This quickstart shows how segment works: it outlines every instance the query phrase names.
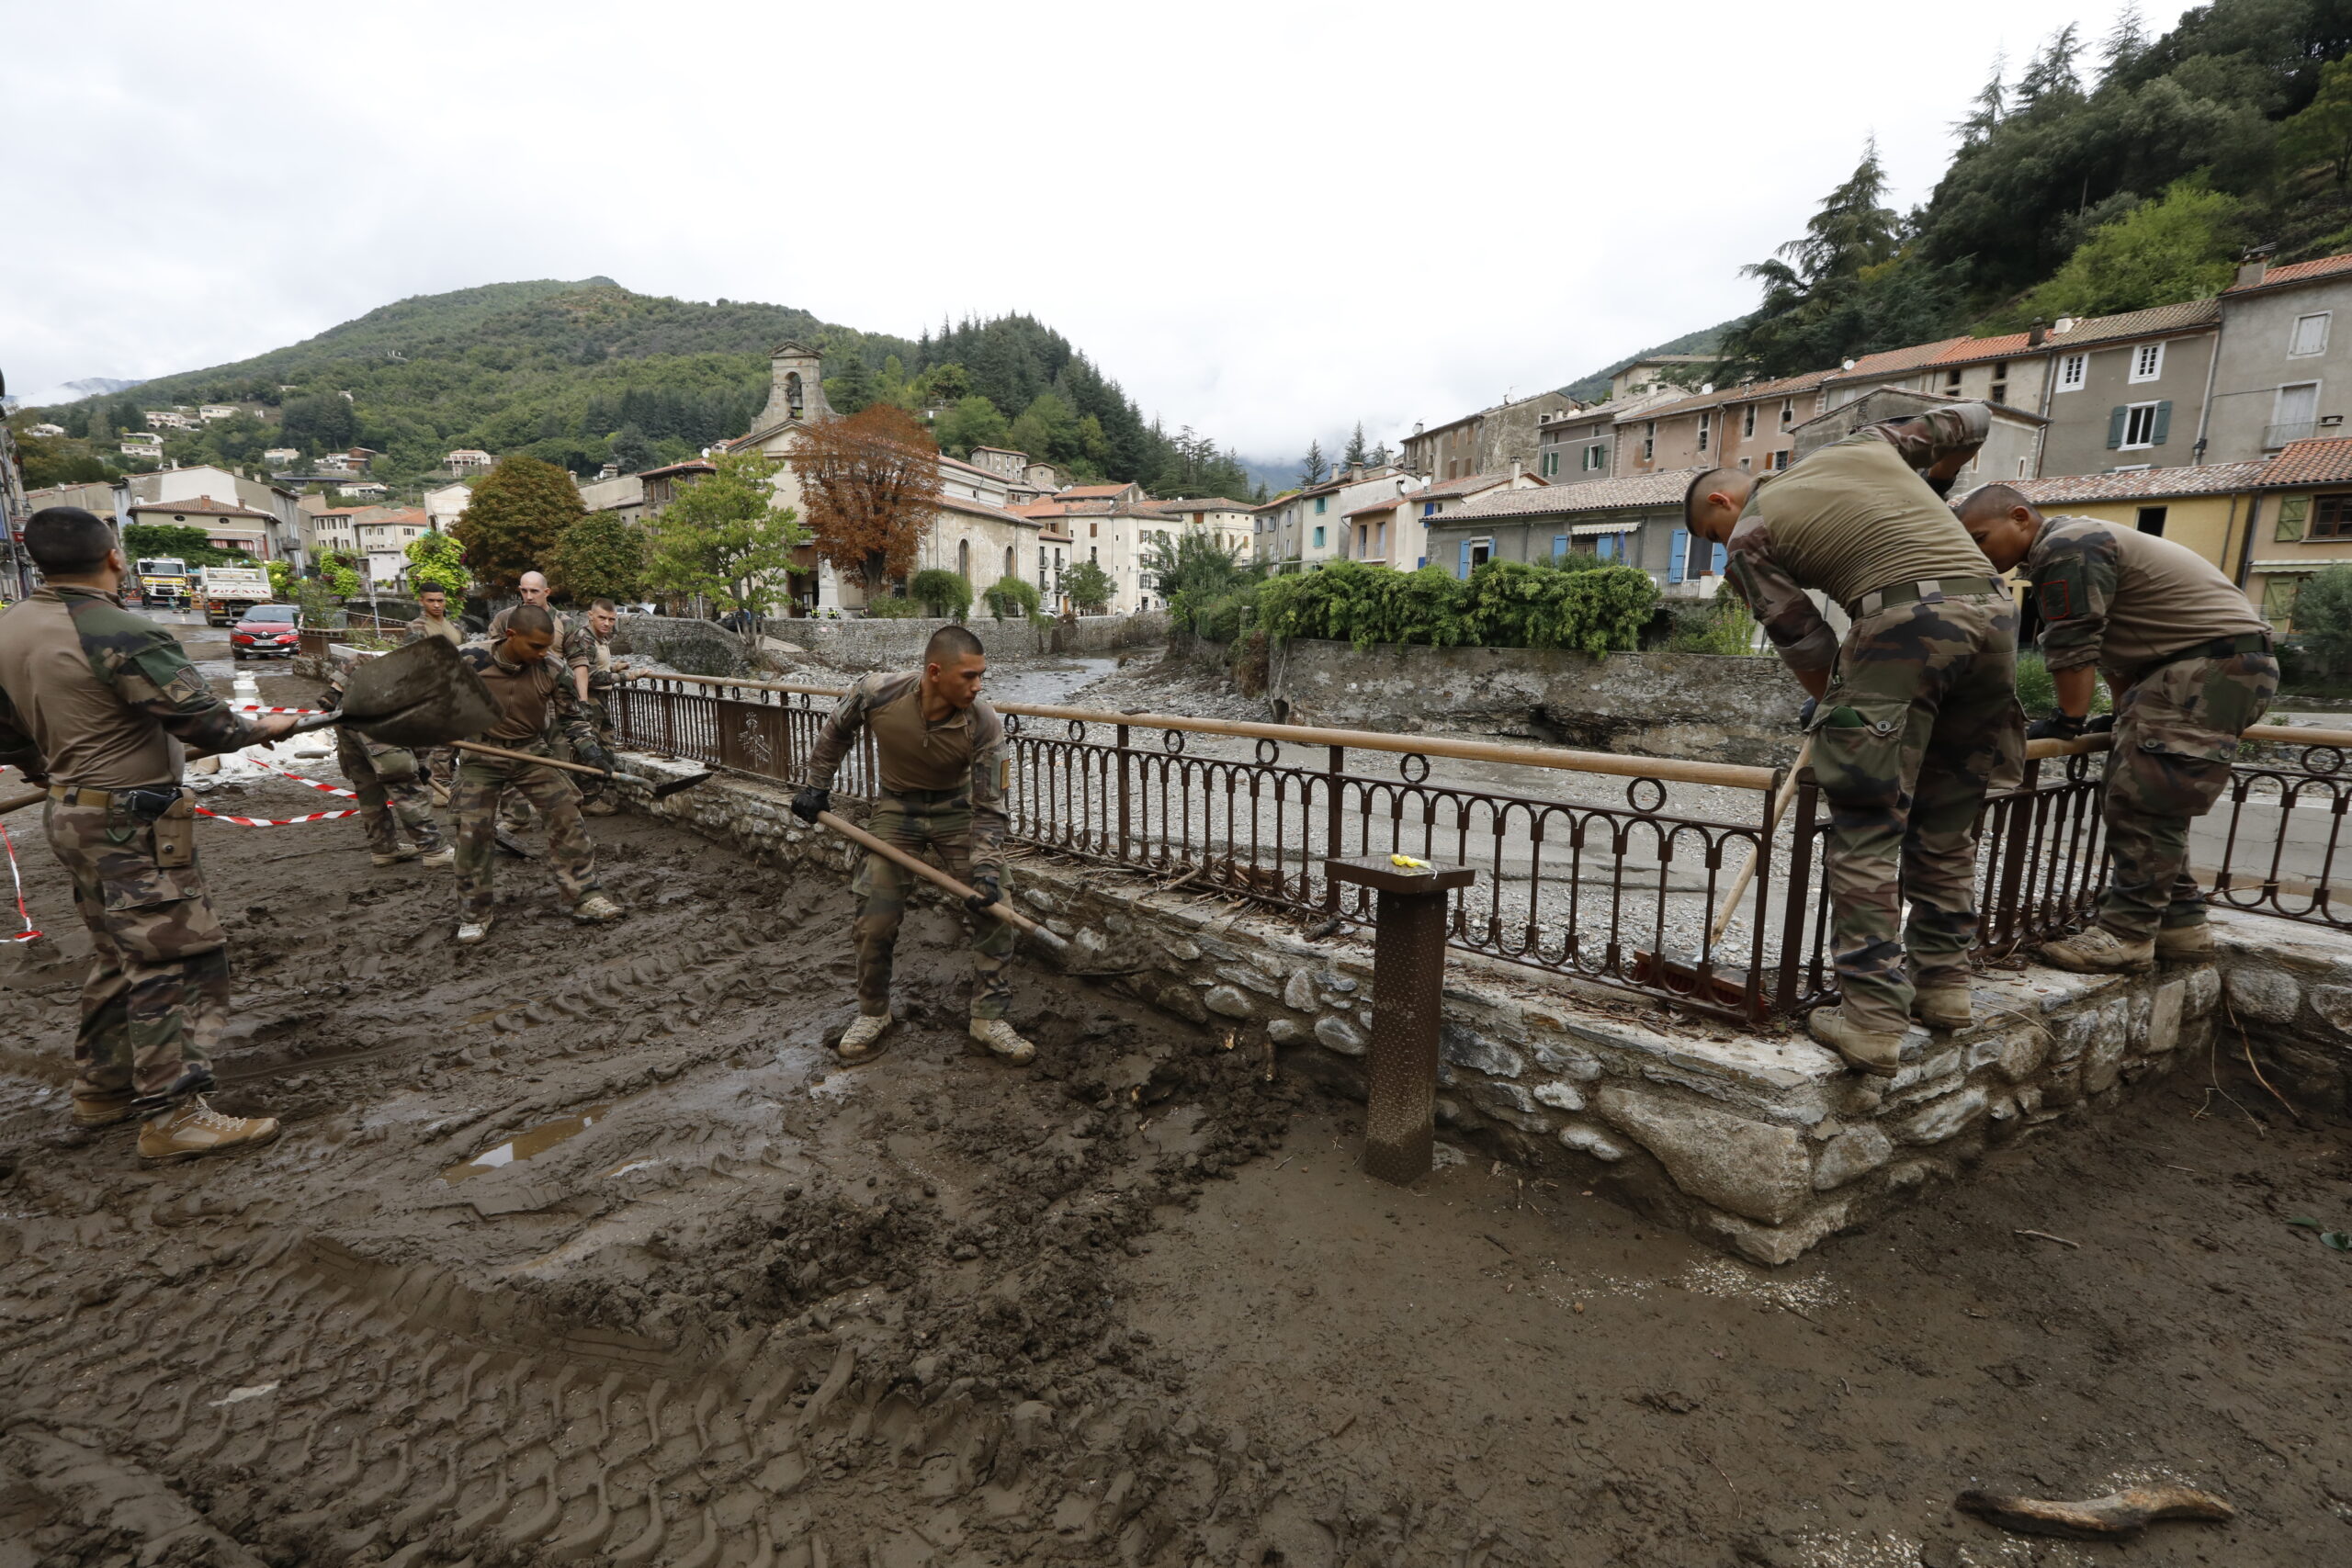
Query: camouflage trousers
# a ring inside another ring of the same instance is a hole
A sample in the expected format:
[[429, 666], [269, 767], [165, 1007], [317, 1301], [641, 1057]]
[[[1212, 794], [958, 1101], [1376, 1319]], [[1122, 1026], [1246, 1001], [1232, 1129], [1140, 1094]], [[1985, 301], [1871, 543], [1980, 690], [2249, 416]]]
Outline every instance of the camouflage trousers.
[[2109, 886], [2101, 899], [2098, 923], [2125, 941], [2147, 941], [2159, 929], [2200, 925], [2207, 919], [2203, 894], [2188, 866], [2191, 821], [2210, 810], [2229, 785], [2239, 736], [2266, 714], [2278, 683], [2278, 664], [2268, 653], [2243, 653], [2225, 658], [2199, 657], [2157, 666], [2124, 691], [2117, 705], [2113, 748], [2108, 760], [2104, 808], [2110, 860]]
[[185, 800], [160, 822], [131, 811], [119, 795], [113, 807], [69, 803], [51, 796], [44, 821], [48, 843], [71, 878], [76, 908], [93, 939], [92, 962], [83, 987], [75, 1044], [75, 1094], [96, 1097], [131, 1092], [141, 1114], [152, 1114], [211, 1086], [209, 1054], [228, 1021], [232, 990], [225, 932], [209, 901], [194, 852], [193, 818]]
[[536, 807], [547, 824], [546, 861], [569, 906], [599, 890], [594, 867], [594, 846], [580, 813], [578, 795], [562, 771], [463, 752], [451, 801], [455, 817], [456, 876], [464, 919], [476, 921], [490, 914], [492, 905], [492, 869], [497, 852], [495, 834], [502, 798], [515, 795]]
[[[597, 739], [609, 757], [615, 750], [609, 706], [603, 695], [592, 688], [592, 694], [581, 704], [590, 716]], [[584, 801], [596, 801], [613, 792], [608, 781], [575, 775]], [[571, 753], [568, 743], [558, 738], [555, 743], [560, 749], [559, 754], [570, 759]]]
[[[857, 985], [860, 1011], [869, 1017], [888, 1012], [895, 943], [910, 894], [920, 878], [880, 854], [867, 854], [852, 882], [862, 902], [854, 931], [857, 959]], [[970, 881], [971, 807], [966, 793], [942, 791], [882, 795], [867, 826], [868, 832], [918, 857], [928, 847], [953, 877]], [[1007, 971], [1017, 935], [1007, 922], [962, 911], [972, 931], [975, 975], [969, 1017], [1000, 1020], [1007, 1015], [1012, 991]]]
[[2012, 785], [2023, 775], [2023, 727], [2015, 692], [2017, 611], [2008, 593], [1997, 592], [1929, 598], [1891, 606], [1854, 621], [1813, 723], [1811, 764], [1831, 810], [1826, 874], [1834, 962], [1846, 1018], [1874, 1033], [1906, 1030], [1915, 987], [1965, 986], [1978, 922], [1974, 894], [1978, 817], [1989, 788]]
[[408, 750], [364, 740], [352, 730], [340, 728], [336, 730], [338, 764], [355, 790], [369, 849], [376, 853], [391, 854], [401, 851], [402, 827], [419, 849], [432, 853], [442, 846], [441, 831], [426, 793], [418, 757]]

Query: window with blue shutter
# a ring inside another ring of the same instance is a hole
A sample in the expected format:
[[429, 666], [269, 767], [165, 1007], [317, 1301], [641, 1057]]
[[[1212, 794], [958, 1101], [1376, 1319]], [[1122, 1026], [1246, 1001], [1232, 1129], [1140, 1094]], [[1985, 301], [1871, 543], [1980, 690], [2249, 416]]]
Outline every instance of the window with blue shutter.
[[1569, 536], [1565, 535], [1553, 536], [1552, 556], [1555, 561], [1563, 558], [1569, 552]]
[[1466, 581], [1471, 572], [1471, 544], [1465, 539], [1460, 543], [1459, 553], [1458, 580]]
[[1716, 542], [1712, 546], [1711, 570], [1713, 575], [1723, 575], [1727, 557], [1727, 548], [1725, 543]]
[[1688, 530], [1677, 529], [1672, 532], [1668, 578], [1671, 582], [1684, 581], [1690, 537]]

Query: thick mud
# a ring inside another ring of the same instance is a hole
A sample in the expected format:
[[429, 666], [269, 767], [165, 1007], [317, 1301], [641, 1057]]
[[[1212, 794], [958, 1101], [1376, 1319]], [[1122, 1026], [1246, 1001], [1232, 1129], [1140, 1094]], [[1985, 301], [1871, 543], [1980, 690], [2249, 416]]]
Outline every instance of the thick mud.
[[[2180, 1075], [2099, 1128], [2064, 1128], [1996, 1156], [1976, 1181], [1771, 1274], [1722, 1259], [1589, 1196], [1459, 1154], [1409, 1191], [1359, 1176], [1354, 1110], [1282, 1060], [1023, 964], [1014, 1015], [1042, 1047], [1028, 1071], [966, 1054], [961, 919], [921, 903], [900, 942], [900, 1028], [877, 1061], [843, 1070], [825, 1048], [852, 1015], [848, 893], [835, 878], [761, 869], [661, 823], [594, 819], [607, 887], [632, 913], [614, 928], [573, 928], [537, 864], [503, 861], [493, 939], [458, 950], [447, 873], [368, 867], [354, 821], [254, 831], [206, 822], [201, 851], [234, 937], [240, 1013], [220, 1059], [223, 1108], [283, 1116], [287, 1134], [266, 1150], [157, 1171], [138, 1168], [131, 1129], [67, 1130], [64, 1087], [83, 940], [47, 850], [17, 833], [30, 898], [52, 942], [0, 959], [0, 1564], [210, 1563], [1153, 1564], [2321, 1563], [2352, 1553], [2352, 1447], [2344, 1433], [2352, 1264], [2291, 1219], [2352, 1231], [2352, 1169], [2339, 1125], [2294, 1121], [2216, 1063], [2222, 1095]], [[1950, 1510], [1968, 1486], [2076, 1498], [2149, 1474], [2189, 1480], [2239, 1506], [2233, 1525], [2161, 1525], [2126, 1550], [2018, 1541]], [[238, 810], [288, 817], [322, 797], [272, 784], [241, 790]]]

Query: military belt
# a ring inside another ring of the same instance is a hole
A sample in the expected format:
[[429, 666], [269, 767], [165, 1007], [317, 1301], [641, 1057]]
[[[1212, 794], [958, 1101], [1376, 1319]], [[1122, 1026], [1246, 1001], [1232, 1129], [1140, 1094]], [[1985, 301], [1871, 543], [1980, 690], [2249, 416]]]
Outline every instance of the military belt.
[[48, 789], [51, 799], [63, 804], [96, 808], [111, 808], [120, 802], [141, 816], [158, 816], [182, 796], [183, 789], [177, 785], [133, 788], [117, 791], [54, 784]]
[[2249, 654], [2269, 654], [2272, 648], [2271, 637], [2266, 633], [2249, 633], [2228, 637], [2216, 638], [2157, 656], [2140, 666], [2134, 680], [2165, 666], [2196, 658], [2225, 659]]
[[898, 790], [885, 788], [879, 792], [884, 798], [899, 800], [910, 804], [928, 806], [950, 803], [968, 795], [967, 788], [955, 788], [937, 790], [910, 789]]
[[1869, 592], [1845, 608], [1849, 618], [1857, 620], [1878, 613], [1883, 609], [1921, 602], [1939, 602], [1948, 598], [1999, 592], [2002, 585], [1991, 578], [1947, 577], [1896, 584]]

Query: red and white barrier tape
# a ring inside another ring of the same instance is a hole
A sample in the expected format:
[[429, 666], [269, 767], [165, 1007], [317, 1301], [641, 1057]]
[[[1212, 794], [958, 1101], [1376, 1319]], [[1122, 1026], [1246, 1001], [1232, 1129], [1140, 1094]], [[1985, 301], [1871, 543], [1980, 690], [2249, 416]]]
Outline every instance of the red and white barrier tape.
[[250, 759], [257, 765], [280, 776], [320, 791], [346, 798], [356, 798], [356, 792], [296, 774], [258, 759]]
[[235, 825], [257, 828], [264, 828], [337, 819], [359, 815], [357, 807], [311, 814], [286, 819], [264, 819], [221, 814], [199, 807], [195, 808], [199, 815]]
[[327, 711], [298, 707], [278, 707], [266, 706], [256, 704], [235, 704], [231, 705], [235, 711], [310, 716]]
[[8, 938], [10, 942], [23, 942], [36, 940], [42, 934], [30, 921], [12, 840], [4, 824], [0, 826], [0, 847], [5, 847], [9, 863], [17, 907], [22, 929]]

